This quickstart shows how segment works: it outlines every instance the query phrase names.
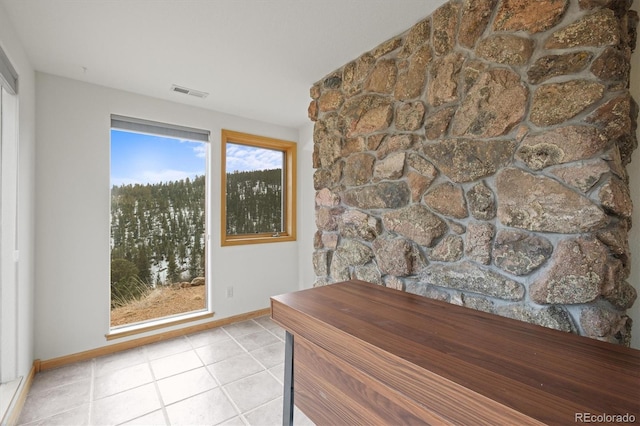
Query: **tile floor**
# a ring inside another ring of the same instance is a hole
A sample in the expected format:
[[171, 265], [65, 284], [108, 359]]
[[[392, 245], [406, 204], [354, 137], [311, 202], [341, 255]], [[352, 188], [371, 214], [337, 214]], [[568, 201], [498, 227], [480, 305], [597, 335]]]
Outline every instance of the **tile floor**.
[[[284, 344], [284, 331], [266, 316], [186, 336], [41, 372], [36, 375], [18, 422], [19, 425], [226, 425], [253, 425], [266, 426], [282, 424], [282, 411]], [[311, 421], [296, 408], [294, 418], [295, 425], [312, 425]]]

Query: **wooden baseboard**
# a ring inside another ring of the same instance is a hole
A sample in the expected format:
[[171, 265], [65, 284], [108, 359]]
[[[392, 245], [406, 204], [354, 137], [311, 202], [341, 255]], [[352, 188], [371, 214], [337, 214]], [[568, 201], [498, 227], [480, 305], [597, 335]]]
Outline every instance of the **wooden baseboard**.
[[194, 333], [235, 323], [270, 314], [270, 308], [263, 309], [208, 322], [165, 332], [153, 335], [114, 344], [73, 354], [46, 360], [38, 361], [38, 372], [44, 370], [52, 369], [76, 362], [83, 361], [110, 354], [178, 337]]
[[39, 360], [35, 360], [26, 379], [21, 387], [18, 397], [15, 404], [10, 408], [7, 417], [7, 426], [16, 426], [29, 392], [35, 376], [39, 370]]

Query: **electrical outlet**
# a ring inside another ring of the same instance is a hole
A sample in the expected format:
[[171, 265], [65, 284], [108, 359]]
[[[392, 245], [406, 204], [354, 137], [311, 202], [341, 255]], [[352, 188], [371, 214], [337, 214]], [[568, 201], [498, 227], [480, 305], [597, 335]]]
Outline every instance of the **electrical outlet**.
[[226, 290], [226, 297], [228, 298], [232, 298], [233, 296], [233, 288], [232, 286], [228, 286]]

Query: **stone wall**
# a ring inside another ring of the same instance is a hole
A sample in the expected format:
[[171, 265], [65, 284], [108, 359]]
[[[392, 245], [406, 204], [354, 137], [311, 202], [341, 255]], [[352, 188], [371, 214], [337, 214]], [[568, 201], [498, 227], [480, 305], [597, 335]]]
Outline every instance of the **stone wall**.
[[635, 48], [637, 15], [629, 10], [630, 0], [452, 0], [399, 36], [385, 42], [322, 79], [311, 88], [310, 118], [315, 121], [313, 157], [317, 231], [313, 259], [317, 286], [355, 278], [468, 307], [606, 341], [629, 344], [631, 321], [624, 313], [636, 299], [636, 290], [627, 282], [630, 266], [628, 238], [632, 209], [626, 167], [637, 144], [635, 133], [638, 106], [628, 93], [630, 53]]

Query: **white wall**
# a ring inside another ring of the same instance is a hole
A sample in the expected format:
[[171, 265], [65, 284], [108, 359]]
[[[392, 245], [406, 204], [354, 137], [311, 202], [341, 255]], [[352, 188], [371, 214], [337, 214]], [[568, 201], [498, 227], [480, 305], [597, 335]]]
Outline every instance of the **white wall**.
[[[631, 248], [631, 274], [629, 278], [629, 283], [633, 285], [640, 295], [640, 149], [636, 149], [632, 156], [632, 162], [626, 167], [629, 173], [631, 194], [634, 205], [634, 210], [632, 218], [633, 226], [630, 232], [629, 241]], [[640, 102], [640, 39], [639, 37], [637, 47], [631, 58], [631, 75], [630, 92], [636, 102]], [[631, 348], [640, 349], [640, 296], [628, 312], [634, 323], [632, 329], [632, 337]], [[636, 1], [631, 10], [640, 11], [640, 5]], [[640, 126], [636, 132], [639, 140], [640, 138]]]
[[35, 201], [34, 179], [35, 169], [35, 89], [34, 72], [2, 5], [0, 5], [0, 44], [19, 75], [18, 146], [18, 177], [17, 246], [19, 253], [17, 272], [17, 302], [16, 306], [17, 322], [17, 375], [25, 377], [29, 372], [34, 358], [34, 334], [33, 330], [34, 314], [33, 306], [34, 292], [34, 223]]
[[[41, 73], [36, 73], [37, 103], [37, 161], [36, 184], [38, 207], [36, 215], [37, 249], [36, 281], [35, 356], [44, 360], [108, 345], [104, 335], [109, 331], [109, 243], [110, 113], [211, 130], [212, 167], [211, 176], [210, 276], [212, 283], [212, 305], [217, 319], [269, 307], [269, 296], [296, 290], [298, 286], [298, 242], [220, 247], [220, 216], [220, 132], [222, 128], [298, 142], [298, 130], [254, 121]], [[225, 298], [225, 288], [234, 286], [233, 298]]]

